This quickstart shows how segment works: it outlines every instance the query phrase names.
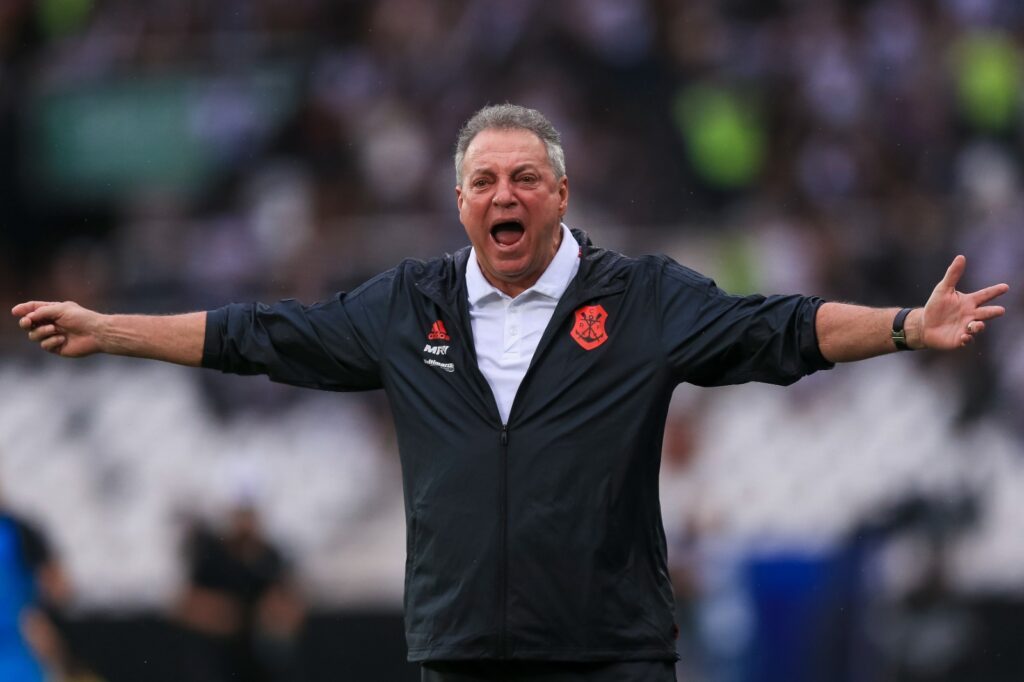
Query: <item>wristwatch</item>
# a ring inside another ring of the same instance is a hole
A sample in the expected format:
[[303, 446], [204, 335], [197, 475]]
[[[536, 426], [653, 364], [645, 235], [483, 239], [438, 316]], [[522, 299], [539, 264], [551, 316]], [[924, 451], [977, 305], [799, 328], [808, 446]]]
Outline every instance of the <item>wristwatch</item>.
[[907, 317], [914, 308], [901, 308], [894, 318], [892, 325], [891, 338], [898, 351], [906, 351], [913, 350], [907, 343], [904, 325]]

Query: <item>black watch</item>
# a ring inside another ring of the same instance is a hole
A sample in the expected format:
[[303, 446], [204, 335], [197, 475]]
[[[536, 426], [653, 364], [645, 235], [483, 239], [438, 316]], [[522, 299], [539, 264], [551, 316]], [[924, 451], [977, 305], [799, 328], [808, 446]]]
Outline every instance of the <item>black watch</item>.
[[892, 340], [898, 350], [903, 351], [913, 350], [907, 343], [904, 325], [907, 317], [914, 308], [902, 308], [896, 315], [893, 321], [891, 335]]

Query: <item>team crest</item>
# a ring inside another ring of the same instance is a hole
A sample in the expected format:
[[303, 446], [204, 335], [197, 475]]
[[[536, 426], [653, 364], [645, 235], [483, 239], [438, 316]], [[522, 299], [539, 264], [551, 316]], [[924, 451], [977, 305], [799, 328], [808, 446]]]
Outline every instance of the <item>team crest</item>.
[[608, 315], [602, 305], [592, 305], [579, 308], [575, 314], [575, 322], [570, 334], [573, 339], [583, 348], [588, 351], [595, 349], [609, 339], [605, 326]]

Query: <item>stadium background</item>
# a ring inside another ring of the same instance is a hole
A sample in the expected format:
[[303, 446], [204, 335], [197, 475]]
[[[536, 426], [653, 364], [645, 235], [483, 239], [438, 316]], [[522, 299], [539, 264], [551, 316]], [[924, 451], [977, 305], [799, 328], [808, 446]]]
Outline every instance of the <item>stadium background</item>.
[[[690, 0], [448, 1], [264, 0], [5, 0], [0, 6], [0, 301], [6, 309], [25, 298], [70, 299], [107, 311], [174, 312], [212, 307], [228, 301], [293, 297], [309, 302], [354, 285], [407, 256], [430, 256], [465, 244], [453, 201], [452, 143], [460, 122], [484, 103], [510, 101], [541, 108], [563, 133], [572, 192], [568, 224], [588, 230], [598, 243], [630, 253], [666, 252], [736, 292], [801, 292], [869, 304], [920, 305], [955, 253], [968, 255], [967, 287], [1010, 281], [1008, 316], [961, 354], [892, 356], [810, 377], [789, 390], [756, 386], [678, 392], [666, 437], [662, 498], [683, 628], [681, 669], [689, 680], [1010, 680], [1024, 675], [1024, 459], [1024, 354], [1019, 274], [1024, 258], [1021, 191], [1024, 6], [1015, 0]], [[71, 619], [84, 653], [110, 680], [173, 679], [174, 604], [184, 579], [180, 546], [187, 516], [216, 522], [239, 499], [256, 503], [272, 536], [290, 555], [310, 610], [300, 650], [307, 679], [417, 679], [404, 659], [400, 619], [404, 543], [399, 474], [383, 396], [313, 394], [246, 379], [118, 359], [58, 360], [32, 349], [9, 323], [0, 328], [0, 484], [6, 504], [44, 526], [70, 572], [77, 592]]]

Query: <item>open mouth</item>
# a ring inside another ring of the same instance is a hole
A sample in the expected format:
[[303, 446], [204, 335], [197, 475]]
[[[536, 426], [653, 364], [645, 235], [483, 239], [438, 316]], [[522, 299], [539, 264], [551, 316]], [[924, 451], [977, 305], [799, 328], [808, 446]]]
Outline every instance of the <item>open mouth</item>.
[[513, 246], [522, 238], [525, 230], [522, 224], [517, 221], [504, 221], [495, 224], [490, 231], [492, 238], [499, 246]]

